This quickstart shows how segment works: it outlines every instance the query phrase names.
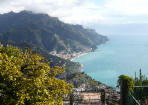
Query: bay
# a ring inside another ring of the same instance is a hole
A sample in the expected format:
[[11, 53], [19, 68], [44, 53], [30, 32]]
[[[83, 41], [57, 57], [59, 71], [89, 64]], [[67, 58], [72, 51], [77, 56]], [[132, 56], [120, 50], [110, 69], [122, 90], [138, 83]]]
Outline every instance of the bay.
[[118, 76], [119, 76], [122, 74], [124, 74], [134, 77], [135, 72], [139, 73], [139, 69], [141, 68], [144, 75], [148, 76], [148, 36], [144, 36], [140, 35], [136, 36], [132, 35], [115, 35], [113, 36], [109, 36], [109, 40], [107, 43], [100, 46], [98, 46], [98, 48], [95, 52], [91, 52], [87, 54], [83, 55], [78, 58], [74, 59], [73, 61], [82, 63], [83, 65], [83, 71], [87, 73], [89, 75], [96, 80], [101, 81], [101, 82], [113, 87], [116, 87], [117, 83]]

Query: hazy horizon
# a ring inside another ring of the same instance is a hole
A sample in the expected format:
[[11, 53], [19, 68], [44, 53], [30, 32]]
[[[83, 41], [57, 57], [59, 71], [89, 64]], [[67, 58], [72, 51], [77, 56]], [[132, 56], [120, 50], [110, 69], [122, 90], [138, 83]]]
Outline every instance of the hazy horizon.
[[117, 35], [124, 35], [139, 36], [148, 36], [148, 29], [147, 31], [148, 24], [115, 24], [109, 25], [105, 24], [107, 25], [103, 24], [99, 24], [97, 25], [92, 26], [88, 27], [91, 28], [95, 29], [98, 33], [108, 36]]

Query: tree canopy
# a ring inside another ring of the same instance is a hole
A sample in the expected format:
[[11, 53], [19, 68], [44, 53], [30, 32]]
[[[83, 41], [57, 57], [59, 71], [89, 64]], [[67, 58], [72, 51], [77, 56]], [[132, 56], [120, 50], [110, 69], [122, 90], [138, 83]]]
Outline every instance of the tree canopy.
[[64, 72], [64, 68], [56, 66], [55, 66], [51, 68], [49, 63], [46, 59], [41, 56], [37, 54], [33, 54], [28, 48], [23, 51], [16, 47], [8, 46], [6, 47], [0, 46], [0, 100], [2, 105], [11, 105], [9, 104], [18, 105], [22, 104], [31, 105], [61, 105], [64, 96], [71, 92], [72, 86], [64, 81], [56, 78], [57, 75]]
[[121, 87], [121, 85], [125, 85], [123, 87], [128, 89], [126, 90], [130, 90], [128, 91], [133, 92], [133, 87], [135, 83], [133, 78], [130, 77], [126, 75], [120, 75], [118, 79], [118, 86]]

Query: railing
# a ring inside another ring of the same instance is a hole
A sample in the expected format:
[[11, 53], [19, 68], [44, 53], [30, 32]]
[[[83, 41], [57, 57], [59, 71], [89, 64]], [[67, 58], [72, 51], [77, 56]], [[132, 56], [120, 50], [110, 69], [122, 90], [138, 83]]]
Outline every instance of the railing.
[[[134, 104], [133, 105], [137, 104], [138, 105], [142, 105], [137, 101], [139, 100], [135, 100], [137, 99], [129, 92], [129, 101], [130, 100], [128, 104], [130, 105]], [[133, 100], [133, 102], [130, 98], [130, 96]]]
[[[134, 90], [135, 92], [138, 91], [139, 94], [138, 95], [140, 94], [141, 96], [139, 97], [137, 96], [137, 93], [134, 93], [133, 94], [129, 92], [129, 94], [128, 94], [128, 100], [127, 101], [128, 101], [128, 104], [127, 105], [148, 105], [148, 95], [146, 96], [143, 95], [143, 93], [147, 92], [148, 93], [148, 91], [144, 91], [145, 88], [148, 88], [148, 86], [134, 86]], [[143, 102], [141, 101], [142, 99], [146, 98], [147, 100], [146, 102]], [[136, 88], [140, 88], [140, 89], [136, 90]], [[137, 99], [137, 98], [139, 98]], [[143, 97], [142, 97], [143, 96]]]

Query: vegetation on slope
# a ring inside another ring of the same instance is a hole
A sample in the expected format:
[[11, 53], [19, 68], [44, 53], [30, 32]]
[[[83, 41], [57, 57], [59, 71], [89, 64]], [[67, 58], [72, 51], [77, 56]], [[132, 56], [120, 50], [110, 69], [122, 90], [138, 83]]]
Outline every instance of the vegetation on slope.
[[83, 82], [84, 83], [88, 85], [85, 87], [92, 88], [99, 85], [100, 83], [101, 85], [101, 83], [93, 79], [89, 76], [83, 72], [80, 73], [74, 73], [70, 75], [67, 76], [67, 80], [71, 82], [72, 84], [73, 82], [73, 85], [77, 88], [81, 86]]
[[48, 51], [64, 52], [68, 53], [84, 51], [89, 51], [95, 49], [97, 45], [101, 44], [107, 41], [107, 37], [98, 34], [93, 30], [89, 29], [85, 29], [81, 26], [79, 25], [75, 25], [67, 24], [62, 22], [57, 18], [48, 16], [47, 14], [36, 14], [29, 11], [23, 11], [19, 13], [10, 12], [10, 13], [0, 15], [0, 39], [3, 43], [7, 43], [14, 44], [18, 46], [26, 46], [27, 45], [31, 47], [35, 47], [42, 48]]
[[76, 62], [71, 62], [73, 61], [63, 59], [56, 56], [54, 56], [48, 53], [47, 51], [39, 49], [33, 49], [33, 52], [39, 54], [43, 55], [50, 63], [51, 66], [56, 66], [54, 65], [58, 66], [65, 67], [65, 70], [66, 72], [57, 76], [57, 77], [66, 81], [72, 84], [76, 87], [78, 87], [82, 84], [84, 79], [85, 79], [86, 82], [91, 86], [96, 86], [100, 84], [100, 82], [96, 81], [89, 76], [85, 73], [81, 71], [82, 68], [80, 63]]

